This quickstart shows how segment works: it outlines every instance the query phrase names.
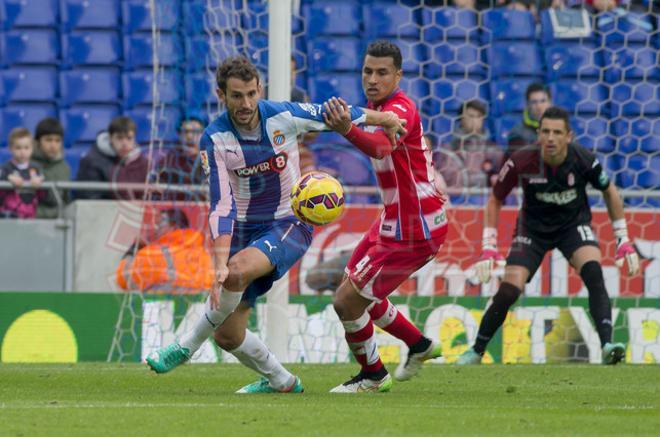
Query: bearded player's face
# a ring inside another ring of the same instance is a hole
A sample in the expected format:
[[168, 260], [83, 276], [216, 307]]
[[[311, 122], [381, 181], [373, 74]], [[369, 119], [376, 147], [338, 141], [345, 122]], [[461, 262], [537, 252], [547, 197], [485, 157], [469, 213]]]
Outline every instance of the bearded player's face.
[[397, 89], [400, 80], [402, 76], [402, 70], [397, 70], [392, 57], [375, 57], [370, 55], [366, 55], [363, 66], [362, 73], [362, 82], [363, 90], [368, 100], [373, 103], [378, 103], [384, 100]]
[[228, 112], [232, 120], [236, 126], [245, 129], [254, 129], [258, 123], [258, 103], [261, 93], [261, 85], [255, 78], [247, 82], [235, 77], [231, 77], [227, 80], [226, 91], [219, 89], [217, 90], [219, 98], [225, 103]]
[[538, 141], [543, 151], [545, 157], [551, 158], [563, 155], [572, 139], [572, 133], [563, 119], [554, 119], [544, 118], [539, 129]]

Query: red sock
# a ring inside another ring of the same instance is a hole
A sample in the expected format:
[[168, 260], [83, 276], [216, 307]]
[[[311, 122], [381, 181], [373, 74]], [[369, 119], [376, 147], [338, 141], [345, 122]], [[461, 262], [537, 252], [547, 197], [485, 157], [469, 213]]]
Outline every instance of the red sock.
[[378, 353], [377, 345], [375, 340], [373, 324], [367, 312], [365, 312], [359, 319], [352, 321], [344, 321], [342, 323], [346, 332], [345, 337], [349, 347], [364, 372], [378, 372], [383, 366]]
[[379, 327], [395, 337], [401, 339], [409, 347], [415, 344], [422, 339], [423, 335], [419, 329], [402, 314], [398, 310], [387, 298], [379, 303], [375, 303], [373, 307], [369, 309], [369, 313], [374, 323]]

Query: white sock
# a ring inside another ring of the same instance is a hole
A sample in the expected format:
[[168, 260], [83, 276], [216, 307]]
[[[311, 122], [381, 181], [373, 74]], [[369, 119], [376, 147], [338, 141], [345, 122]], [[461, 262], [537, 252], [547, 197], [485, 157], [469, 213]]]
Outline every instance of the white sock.
[[180, 345], [185, 348], [189, 349], [191, 355], [197, 351], [201, 346], [226, 319], [236, 308], [240, 302], [242, 297], [242, 292], [234, 292], [221, 289], [219, 299], [219, 306], [217, 310], [211, 310], [210, 305], [210, 300], [207, 298], [205, 305], [205, 312], [198, 320], [192, 330], [183, 335], [180, 341]]
[[230, 351], [240, 362], [268, 379], [272, 387], [279, 390], [285, 389], [291, 387], [295, 381], [295, 376], [285, 369], [273, 354], [269, 351], [267, 347], [255, 334], [248, 330], [246, 330], [245, 338], [242, 344], [234, 350]]

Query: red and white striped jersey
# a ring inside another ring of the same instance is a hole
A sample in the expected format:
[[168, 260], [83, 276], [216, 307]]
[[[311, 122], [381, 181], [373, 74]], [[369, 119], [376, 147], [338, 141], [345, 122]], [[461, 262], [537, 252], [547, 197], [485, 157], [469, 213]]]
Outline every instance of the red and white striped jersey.
[[448, 223], [443, 206], [444, 202], [440, 192], [436, 189], [434, 181], [434, 171], [431, 151], [423, 139], [423, 130], [419, 113], [413, 101], [401, 90], [397, 90], [382, 104], [376, 107], [370, 103], [368, 108], [380, 111], [392, 111], [407, 122], [406, 128], [408, 133], [399, 139], [399, 143], [391, 154], [379, 160], [372, 159], [384, 205], [384, 209], [381, 215], [380, 235], [398, 240], [427, 240], [444, 234], [443, 227]]

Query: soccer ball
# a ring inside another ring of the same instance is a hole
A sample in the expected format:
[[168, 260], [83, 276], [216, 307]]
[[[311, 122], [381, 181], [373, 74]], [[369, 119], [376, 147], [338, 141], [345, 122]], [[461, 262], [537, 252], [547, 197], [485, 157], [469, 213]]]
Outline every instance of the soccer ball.
[[290, 197], [292, 210], [297, 218], [303, 222], [309, 224], [319, 226], [331, 223], [340, 217], [343, 211], [345, 201], [343, 187], [336, 179], [326, 173], [318, 171], [313, 171], [303, 175], [293, 187]]

